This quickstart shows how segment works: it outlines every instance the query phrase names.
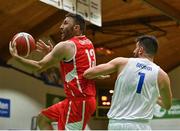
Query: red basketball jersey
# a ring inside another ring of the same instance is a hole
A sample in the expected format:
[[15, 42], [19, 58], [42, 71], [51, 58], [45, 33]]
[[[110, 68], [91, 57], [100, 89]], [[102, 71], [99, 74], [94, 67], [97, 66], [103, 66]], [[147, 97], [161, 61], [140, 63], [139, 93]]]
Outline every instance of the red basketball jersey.
[[96, 62], [95, 53], [93, 45], [91, 41], [85, 36], [76, 36], [70, 39], [74, 44], [76, 48], [75, 50], [75, 54], [71, 60], [60, 62], [61, 70], [64, 83], [64, 87], [65, 93], [67, 96], [68, 97], [82, 97], [95, 96], [96, 94], [95, 86], [95, 82], [93, 80], [89, 80], [83, 77], [83, 74], [85, 70], [91, 67], [95, 66]]

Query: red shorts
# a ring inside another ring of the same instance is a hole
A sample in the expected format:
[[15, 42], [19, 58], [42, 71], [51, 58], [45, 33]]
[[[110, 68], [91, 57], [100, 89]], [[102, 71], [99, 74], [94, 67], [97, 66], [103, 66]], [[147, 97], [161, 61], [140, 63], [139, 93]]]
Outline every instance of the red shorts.
[[49, 118], [55, 121], [58, 121], [58, 129], [61, 130], [67, 129], [72, 130], [80, 130], [84, 129], [91, 116], [94, 112], [96, 108], [96, 101], [95, 97], [90, 97], [86, 98], [80, 98], [66, 99], [56, 104], [51, 106], [46, 109], [42, 110], [42, 112], [40, 112]]

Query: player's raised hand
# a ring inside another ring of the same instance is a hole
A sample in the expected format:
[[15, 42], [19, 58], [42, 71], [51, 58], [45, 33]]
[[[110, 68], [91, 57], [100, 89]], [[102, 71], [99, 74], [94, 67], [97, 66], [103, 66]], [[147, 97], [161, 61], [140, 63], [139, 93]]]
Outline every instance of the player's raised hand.
[[37, 47], [36, 51], [46, 54], [48, 54], [53, 48], [53, 46], [50, 40], [49, 40], [47, 44], [43, 41], [40, 39], [41, 40], [37, 41], [36, 45]]

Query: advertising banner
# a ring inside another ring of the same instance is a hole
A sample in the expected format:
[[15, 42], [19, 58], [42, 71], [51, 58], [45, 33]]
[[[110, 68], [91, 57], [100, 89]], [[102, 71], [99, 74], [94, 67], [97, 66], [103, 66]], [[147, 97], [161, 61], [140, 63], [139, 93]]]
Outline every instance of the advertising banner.
[[63, 8], [64, 10], [69, 12], [72, 13], [76, 13], [76, 0], [63, 0]]
[[77, 0], [77, 14], [81, 15], [85, 20], [89, 21], [90, 19], [89, 20], [90, 16], [90, 11], [89, 4], [89, 0]]
[[62, 0], [40, 0], [40, 1], [53, 6], [57, 8], [62, 9]]
[[10, 100], [8, 99], [0, 98], [0, 117], [10, 117]]
[[160, 118], [158, 119], [167, 118], [180, 118], [180, 100], [175, 99], [172, 101], [172, 105], [170, 109], [171, 110], [167, 110], [162, 108], [158, 105], [155, 106], [154, 114], [154, 118]]
[[98, 26], [102, 26], [102, 16], [101, 13], [102, 15], [101, 10], [101, 0], [90, 0], [90, 22]]
[[68, 12], [81, 15], [84, 19], [95, 25], [100, 26], [102, 26], [102, 13], [101, 4], [101, 0], [39, 0], [47, 4], [51, 5], [60, 9], [62, 9]]

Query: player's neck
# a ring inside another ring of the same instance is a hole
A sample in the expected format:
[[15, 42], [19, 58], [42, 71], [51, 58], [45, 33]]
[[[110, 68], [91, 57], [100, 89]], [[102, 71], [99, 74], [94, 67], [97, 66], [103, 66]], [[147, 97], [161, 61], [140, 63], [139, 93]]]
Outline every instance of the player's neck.
[[146, 54], [143, 55], [139, 57], [142, 58], [147, 59], [153, 62], [154, 61], [154, 57], [152, 56], [150, 56]]

